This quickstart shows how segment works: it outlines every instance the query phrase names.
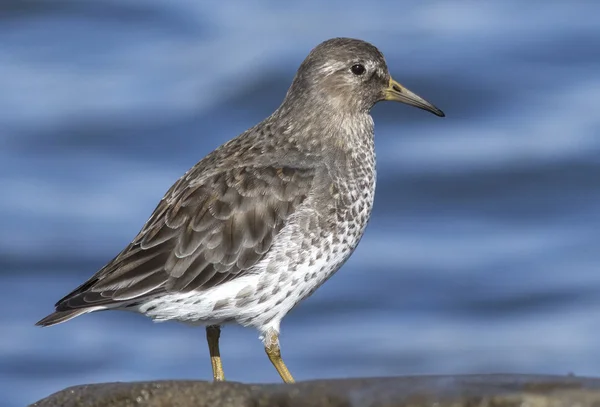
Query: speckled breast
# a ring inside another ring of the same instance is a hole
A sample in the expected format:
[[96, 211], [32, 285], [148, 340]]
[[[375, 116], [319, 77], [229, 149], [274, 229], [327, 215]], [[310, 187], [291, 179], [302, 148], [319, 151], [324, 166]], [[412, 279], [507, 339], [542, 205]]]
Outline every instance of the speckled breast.
[[319, 215], [310, 216], [308, 227], [304, 229], [305, 237], [302, 244], [300, 257], [308, 257], [309, 261], [304, 266], [302, 276], [303, 280], [298, 301], [310, 295], [339, 269], [350, 256], [358, 244], [363, 235], [372, 211], [376, 176], [373, 155], [372, 159], [350, 162], [346, 172], [343, 177], [331, 177], [328, 185], [329, 193], [322, 196], [329, 196], [327, 205], [316, 205], [321, 207]]

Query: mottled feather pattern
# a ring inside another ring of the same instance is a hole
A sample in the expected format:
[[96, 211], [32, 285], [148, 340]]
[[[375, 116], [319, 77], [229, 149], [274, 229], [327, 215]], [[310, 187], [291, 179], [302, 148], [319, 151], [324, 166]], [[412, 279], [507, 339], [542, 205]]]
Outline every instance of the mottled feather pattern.
[[306, 198], [310, 190], [315, 170], [286, 167], [239, 167], [218, 173], [200, 183], [186, 181], [185, 177], [170, 190], [155, 210], [149, 221], [129, 246], [85, 284], [57, 304], [57, 311], [112, 304], [119, 302], [136, 301], [165, 292], [183, 292], [206, 289], [233, 279], [242, 274], [259, 262], [271, 246], [275, 237], [290, 216]]

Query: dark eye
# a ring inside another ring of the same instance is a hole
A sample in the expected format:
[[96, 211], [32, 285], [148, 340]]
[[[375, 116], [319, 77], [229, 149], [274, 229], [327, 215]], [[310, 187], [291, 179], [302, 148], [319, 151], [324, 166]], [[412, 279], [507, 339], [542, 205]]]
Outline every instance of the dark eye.
[[359, 76], [363, 74], [364, 74], [365, 70], [366, 70], [364, 66], [361, 64], [356, 64], [351, 67], [351, 69], [352, 73]]

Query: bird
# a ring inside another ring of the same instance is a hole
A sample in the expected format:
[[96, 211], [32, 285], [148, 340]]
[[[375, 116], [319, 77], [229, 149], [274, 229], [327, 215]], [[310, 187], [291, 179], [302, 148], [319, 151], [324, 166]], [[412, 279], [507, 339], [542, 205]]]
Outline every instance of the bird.
[[51, 326], [90, 312], [105, 310], [126, 310], [140, 313], [158, 322], [173, 320], [205, 328], [214, 381], [225, 381], [219, 346], [221, 327], [227, 324], [237, 324], [258, 330], [267, 356], [285, 383], [293, 383], [294, 379], [282, 358], [279, 338], [281, 321], [292, 308], [308, 297], [340, 268], [355, 250], [364, 233], [372, 212], [376, 180], [376, 168], [372, 106], [381, 101], [396, 101], [428, 111], [440, 117], [446, 116], [442, 111], [391, 78], [383, 55], [374, 45], [359, 39], [337, 37], [324, 41], [312, 49], [299, 67], [281, 105], [267, 118], [209, 153], [175, 182], [162, 198], [141, 230], [123, 250], [90, 278], [55, 304], [55, 311], [38, 322], [38, 326]]

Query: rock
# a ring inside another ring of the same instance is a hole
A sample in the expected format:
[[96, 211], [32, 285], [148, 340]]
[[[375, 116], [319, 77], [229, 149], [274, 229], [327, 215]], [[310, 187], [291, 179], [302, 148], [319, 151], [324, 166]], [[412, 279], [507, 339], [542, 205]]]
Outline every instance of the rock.
[[430, 376], [324, 380], [303, 382], [291, 385], [279, 384], [244, 384], [232, 382], [217, 383], [198, 381], [168, 381], [94, 384], [71, 387], [56, 393], [32, 405], [38, 407], [228, 407], [423, 407], [573, 407], [600, 406], [600, 379], [565, 376], [501, 375], [468, 375], [464, 376]]

